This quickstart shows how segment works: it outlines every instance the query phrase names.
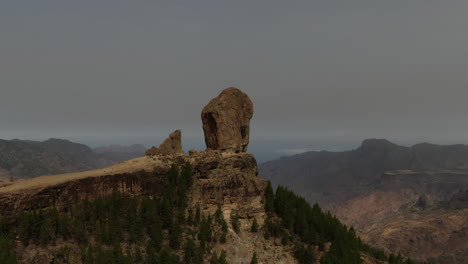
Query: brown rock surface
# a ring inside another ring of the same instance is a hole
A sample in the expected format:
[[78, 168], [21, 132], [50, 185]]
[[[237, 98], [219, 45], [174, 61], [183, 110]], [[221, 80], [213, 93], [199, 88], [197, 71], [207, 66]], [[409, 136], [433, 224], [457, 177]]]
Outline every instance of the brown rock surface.
[[[8, 219], [20, 212], [53, 207], [63, 211], [80, 200], [87, 199], [92, 200], [98, 197], [111, 195], [116, 190], [131, 196], [157, 196], [168, 189], [165, 185], [167, 175], [172, 164], [181, 164], [190, 163], [194, 173], [193, 184], [188, 194], [190, 208], [195, 208], [200, 205], [203, 213], [213, 215], [220, 204], [225, 219], [229, 219], [232, 210], [236, 210], [241, 218], [240, 223], [241, 233], [236, 233], [229, 227], [227, 243], [216, 245], [215, 251], [226, 250], [229, 263], [249, 263], [252, 253], [256, 252], [261, 263], [298, 263], [293, 256], [293, 246], [280, 246], [279, 239], [264, 239], [263, 234], [249, 232], [254, 217], [262, 226], [266, 217], [264, 209], [263, 199], [267, 181], [257, 176], [257, 164], [253, 155], [248, 153], [237, 153], [217, 151], [202, 151], [191, 155], [181, 156], [161, 155], [139, 158], [104, 169], [87, 172], [39, 177], [34, 179], [15, 182], [8, 186], [0, 187], [0, 210], [2, 218]], [[32, 255], [31, 251], [36, 250], [34, 254], [41, 254], [48, 257], [35, 263], [50, 263], [53, 249], [49, 248], [40, 249], [34, 248], [26, 248], [23, 256]]]
[[256, 160], [252, 154], [246, 153], [234, 153], [215, 151], [204, 151], [188, 157], [194, 171], [194, 177], [198, 178], [194, 183], [192, 195], [192, 201], [202, 204], [206, 209], [210, 208], [215, 211], [218, 204], [223, 204], [226, 208], [235, 209], [242, 218], [249, 218], [258, 213], [263, 212], [262, 199], [267, 183], [264, 179], [257, 177], [258, 172]]
[[[116, 188], [120, 191], [134, 195], [148, 195], [162, 191], [160, 187], [162, 179], [154, 176], [167, 174], [172, 164], [184, 164], [189, 161], [193, 169], [195, 180], [192, 189], [191, 197], [194, 204], [202, 204], [205, 209], [216, 210], [218, 204], [223, 204], [228, 207], [236, 208], [242, 217], [250, 217], [254, 214], [264, 211], [261, 202], [267, 182], [257, 176], [257, 164], [253, 155], [248, 153], [230, 153], [215, 151], [202, 151], [189, 156], [173, 156], [163, 155], [139, 158], [99, 170], [77, 173], [39, 177], [32, 179], [19, 181], [0, 187], [0, 211], [3, 216], [13, 215], [18, 211], [52, 207], [66, 207], [78, 200], [86, 198], [91, 199], [101, 196], [111, 195]], [[152, 172], [153, 176], [149, 176], [141, 171]]]
[[170, 134], [168, 138], [163, 141], [159, 147], [159, 148], [154, 146], [147, 150], [145, 154], [150, 156], [155, 155], [166, 155], [179, 154], [183, 154], [183, 152], [181, 142], [181, 130], [177, 130]]
[[245, 152], [249, 143], [250, 120], [253, 115], [253, 104], [247, 95], [237, 88], [231, 87], [222, 91], [220, 95], [209, 102], [202, 111], [201, 116], [207, 149], [214, 150]]
[[363, 240], [376, 247], [382, 248], [387, 251], [392, 252], [401, 252], [401, 254], [420, 261], [427, 261], [430, 263], [445, 263], [449, 264], [468, 263], [467, 245], [468, 243], [468, 209], [459, 209], [461, 210], [441, 211], [434, 211], [427, 213], [414, 213], [403, 215], [399, 215], [390, 219], [385, 219], [377, 226], [361, 235]]
[[355, 198], [340, 206], [334, 207], [331, 211], [342, 221], [350, 226], [354, 226], [363, 241], [377, 248], [383, 249], [387, 252], [399, 252], [403, 255], [419, 261], [429, 261], [429, 263], [442, 263], [447, 264], [468, 263], [468, 255], [466, 254], [468, 246], [468, 209], [449, 210], [428, 206], [421, 208], [420, 204], [420, 195], [412, 189], [396, 191], [376, 191], [368, 195]]

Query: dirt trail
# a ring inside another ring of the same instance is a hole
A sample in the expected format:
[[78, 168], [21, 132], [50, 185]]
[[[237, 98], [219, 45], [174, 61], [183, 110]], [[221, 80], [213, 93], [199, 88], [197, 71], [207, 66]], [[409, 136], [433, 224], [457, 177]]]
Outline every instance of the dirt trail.
[[0, 185], [0, 193], [19, 192], [26, 192], [29, 190], [33, 190], [42, 189], [46, 187], [59, 184], [69, 181], [71, 181], [91, 177], [97, 177], [107, 175], [134, 172], [140, 170], [150, 170], [160, 162], [148, 157], [140, 157], [102, 169], [88, 171], [54, 175], [42, 176], [18, 181], [4, 186]]

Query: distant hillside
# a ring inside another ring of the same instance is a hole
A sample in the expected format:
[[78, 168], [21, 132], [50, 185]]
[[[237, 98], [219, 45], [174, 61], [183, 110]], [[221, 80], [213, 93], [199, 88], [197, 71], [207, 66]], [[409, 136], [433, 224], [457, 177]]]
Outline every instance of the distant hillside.
[[123, 145], [116, 145], [104, 146], [98, 147], [93, 149], [94, 152], [99, 154], [106, 159], [114, 162], [119, 163], [131, 159], [144, 156], [147, 148], [143, 145], [139, 144], [134, 144], [129, 146]]
[[344, 201], [377, 187], [397, 189], [406, 187], [432, 189], [432, 191], [449, 192], [466, 188], [468, 184], [468, 146], [460, 145], [441, 146], [425, 143], [409, 147], [399, 146], [383, 139], [369, 139], [364, 141], [360, 147], [354, 150], [342, 152], [312, 151], [267, 162], [260, 165], [261, 175], [275, 184], [281, 184], [289, 187], [313, 201], [318, 201], [325, 204]]
[[407, 147], [399, 146], [386, 140], [371, 139], [364, 141], [360, 147], [352, 151], [338, 152], [308, 152], [264, 163], [260, 167], [260, 175], [270, 180], [275, 184], [285, 185], [298, 192], [312, 202], [319, 202], [332, 211], [338, 218], [349, 226], [353, 226], [366, 243], [390, 252], [400, 252], [404, 255], [419, 260], [427, 260], [431, 263], [468, 263], [468, 244], [464, 243], [468, 234], [468, 192], [464, 191], [468, 188], [468, 146], [462, 145], [441, 146], [425, 143]]
[[126, 148], [125, 146], [113, 147], [104, 147], [100, 148], [95, 151], [85, 145], [61, 139], [49, 139], [43, 142], [26, 140], [0, 140], [0, 180], [7, 181], [34, 177], [43, 175], [58, 174], [96, 169], [104, 167], [143, 155], [142, 146], [136, 145]]

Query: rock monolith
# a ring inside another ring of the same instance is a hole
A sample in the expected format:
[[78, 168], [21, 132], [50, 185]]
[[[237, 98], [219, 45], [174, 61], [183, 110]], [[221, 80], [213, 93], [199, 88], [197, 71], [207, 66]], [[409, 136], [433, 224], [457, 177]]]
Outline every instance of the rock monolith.
[[210, 101], [202, 110], [201, 116], [205, 138], [205, 142], [208, 150], [215, 150], [241, 152], [246, 152], [249, 142], [250, 120], [253, 115], [253, 104], [247, 94], [234, 87], [230, 87], [222, 91], [220, 95]]

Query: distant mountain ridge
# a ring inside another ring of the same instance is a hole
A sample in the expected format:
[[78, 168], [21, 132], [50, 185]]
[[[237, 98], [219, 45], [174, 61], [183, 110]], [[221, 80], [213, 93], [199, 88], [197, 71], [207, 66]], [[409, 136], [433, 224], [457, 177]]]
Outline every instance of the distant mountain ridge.
[[276, 185], [284, 185], [306, 197], [311, 202], [317, 202], [323, 205], [349, 226], [353, 226], [365, 241], [373, 246], [392, 252], [400, 252], [417, 260], [426, 260], [430, 263], [440, 263], [449, 264], [468, 263], [468, 246], [465, 242], [468, 235], [468, 173], [468, 145], [455, 145], [443, 146], [426, 143], [418, 144], [410, 147], [400, 146], [383, 139], [367, 139], [357, 149], [343, 152], [311, 151], [260, 164], [260, 176], [270, 180]]
[[[325, 204], [337, 199], [345, 200], [353, 195], [378, 186], [383, 187], [388, 183], [395, 185], [396, 174], [400, 176], [396, 188], [403, 187], [406, 183], [407, 176], [411, 174], [418, 174], [419, 179], [432, 176], [440, 173], [451, 174], [450, 181], [462, 188], [468, 187], [468, 145], [454, 145], [444, 146], [425, 143], [415, 145], [411, 147], [400, 146], [383, 139], [368, 139], [363, 141], [360, 147], [354, 150], [341, 152], [313, 151], [286, 157], [260, 164], [261, 175], [275, 184], [285, 185], [297, 191], [311, 200], [315, 199], [310, 193], [320, 193], [316, 199]], [[324, 197], [331, 193], [339, 193], [339, 197]], [[443, 175], [437, 179], [443, 181]]]
[[52, 138], [44, 141], [21, 140], [17, 139], [11, 140], [0, 140], [0, 180], [6, 181], [34, 177], [44, 175], [67, 173], [69, 172], [90, 170], [105, 167], [125, 160], [144, 155], [144, 151], [138, 152], [139, 146], [132, 146], [130, 151], [125, 151], [125, 146], [120, 146], [120, 150], [117, 152], [110, 148], [103, 152], [95, 151], [86, 145], [72, 142], [68, 140]]

